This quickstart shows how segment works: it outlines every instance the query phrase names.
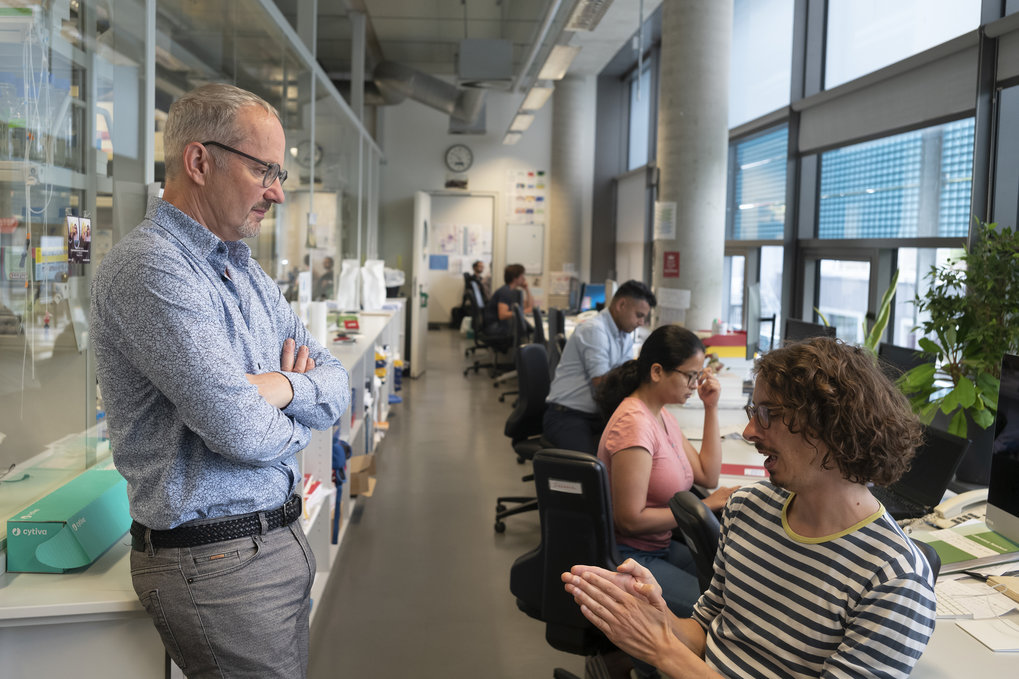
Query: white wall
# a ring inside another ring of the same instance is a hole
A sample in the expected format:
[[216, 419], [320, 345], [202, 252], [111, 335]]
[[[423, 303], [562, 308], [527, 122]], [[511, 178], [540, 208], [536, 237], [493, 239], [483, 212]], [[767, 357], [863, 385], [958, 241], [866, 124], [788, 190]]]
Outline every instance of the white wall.
[[[508, 146], [502, 144], [505, 132], [524, 95], [489, 90], [486, 97], [486, 135], [448, 135], [449, 118], [445, 114], [417, 102], [408, 100], [396, 106], [382, 107], [380, 115], [382, 130], [381, 137], [385, 161], [381, 169], [379, 220], [379, 254], [389, 267], [405, 269], [409, 283], [412, 242], [413, 192], [443, 190], [448, 171], [444, 163], [444, 151], [454, 143], [464, 143], [473, 150], [474, 162], [468, 173], [468, 191], [497, 193], [497, 214], [493, 239], [493, 288], [502, 284], [502, 271], [505, 265], [505, 198], [508, 172], [524, 170], [549, 170], [551, 162], [551, 99], [537, 114], [533, 123], [516, 145]], [[551, 225], [547, 225], [544, 270], [548, 270], [548, 232]], [[542, 287], [544, 281], [531, 279], [531, 285]]]

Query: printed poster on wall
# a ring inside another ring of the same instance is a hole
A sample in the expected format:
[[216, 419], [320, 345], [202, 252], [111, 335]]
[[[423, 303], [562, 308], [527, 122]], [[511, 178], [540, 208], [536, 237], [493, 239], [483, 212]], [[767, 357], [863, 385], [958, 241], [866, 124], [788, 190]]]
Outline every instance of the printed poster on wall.
[[477, 224], [432, 224], [429, 239], [432, 245], [433, 256], [429, 263], [429, 269], [433, 271], [446, 271], [453, 275], [459, 275], [469, 270], [475, 259], [490, 263], [492, 254], [492, 233], [490, 229]]
[[676, 237], [676, 208], [677, 204], [674, 202], [656, 201], [654, 205], [654, 233], [653, 238], [656, 240], [674, 240]]
[[508, 171], [506, 199], [507, 222], [519, 224], [526, 223], [545, 223], [547, 219], [547, 172], [540, 170]]

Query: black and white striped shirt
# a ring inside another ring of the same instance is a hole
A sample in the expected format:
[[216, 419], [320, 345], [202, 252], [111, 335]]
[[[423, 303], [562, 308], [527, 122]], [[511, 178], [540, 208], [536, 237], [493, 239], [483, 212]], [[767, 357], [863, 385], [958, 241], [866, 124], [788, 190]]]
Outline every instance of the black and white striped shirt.
[[712, 668], [731, 677], [907, 677], [925, 647], [934, 628], [935, 608], [932, 571], [926, 560], [883, 508], [840, 534], [811, 539], [796, 535], [786, 523], [786, 508], [793, 494], [762, 481], [736, 491], [725, 508], [713, 582], [694, 608], [694, 618], [708, 630], [705, 659]]

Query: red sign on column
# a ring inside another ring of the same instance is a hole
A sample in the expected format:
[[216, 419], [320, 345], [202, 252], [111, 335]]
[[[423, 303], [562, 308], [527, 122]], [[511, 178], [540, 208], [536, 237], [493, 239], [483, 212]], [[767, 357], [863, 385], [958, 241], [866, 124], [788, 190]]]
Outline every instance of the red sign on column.
[[678, 278], [680, 274], [680, 253], [677, 251], [665, 251], [663, 254], [663, 278]]

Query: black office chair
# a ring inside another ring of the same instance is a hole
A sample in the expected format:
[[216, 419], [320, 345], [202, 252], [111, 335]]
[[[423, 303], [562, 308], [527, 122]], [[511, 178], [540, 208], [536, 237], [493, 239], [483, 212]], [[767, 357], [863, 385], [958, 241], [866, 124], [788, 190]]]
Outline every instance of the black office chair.
[[[558, 650], [588, 657], [615, 649], [601, 632], [584, 618], [578, 606], [564, 588], [560, 575], [576, 564], [594, 565], [615, 571], [621, 560], [615, 544], [611, 498], [606, 470], [597, 458], [584, 453], [548, 448], [535, 454], [533, 464], [541, 527], [541, 542], [535, 549], [519, 557], [511, 567], [510, 588], [521, 611], [546, 624], [546, 642]], [[553, 675], [558, 678], [575, 676], [558, 668]]]
[[[518, 348], [516, 362], [520, 391], [515, 408], [505, 423], [504, 434], [511, 439], [513, 449], [517, 455], [517, 461], [521, 464], [533, 458], [537, 452], [549, 446], [541, 437], [545, 400], [549, 391], [549, 383], [545, 348], [538, 344], [529, 344]], [[501, 533], [505, 531], [504, 519], [509, 516], [538, 509], [535, 496], [507, 496], [497, 498], [495, 522], [495, 531]], [[534, 477], [528, 474], [522, 480], [531, 481]], [[506, 503], [518, 505], [508, 509]]]
[[[683, 537], [694, 558], [701, 590], [706, 591], [710, 584], [714, 570], [714, 561], [719, 539], [720, 527], [718, 519], [692, 491], [682, 491], [677, 493], [670, 499], [669, 504], [678, 525], [677, 529]], [[931, 545], [914, 539], [914, 543], [924, 555], [931, 567], [936, 582], [941, 566], [940, 557]]]
[[[475, 305], [474, 295], [471, 286], [471, 282], [475, 279], [471, 273], [463, 272], [464, 284], [464, 289], [460, 309], [460, 317], [470, 317], [472, 320], [472, 330], [473, 328], [473, 312]], [[465, 357], [468, 357], [476, 352], [481, 347], [476, 343], [465, 349]], [[484, 292], [482, 288], [482, 294], [483, 302], [488, 302], [484, 297]]]
[[669, 506], [677, 522], [677, 529], [692, 554], [697, 571], [699, 585], [702, 592], [707, 590], [713, 575], [713, 564], [720, 533], [720, 525], [717, 517], [701, 500], [693, 491], [679, 491], [670, 499]]
[[[516, 351], [523, 345], [530, 343], [530, 334], [527, 328], [526, 316], [522, 308], [518, 303], [514, 303], [511, 308], [513, 316], [513, 335], [512, 354], [515, 360]], [[515, 369], [501, 374], [493, 380], [493, 386], [497, 388], [500, 384], [517, 378], [517, 373]], [[518, 390], [513, 390], [501, 393], [498, 400], [503, 403], [506, 396], [518, 394]]]
[[537, 344], [547, 345], [547, 343], [544, 324], [540, 307], [536, 305], [532, 308], [533, 323], [534, 327], [533, 334], [533, 342]]
[[914, 543], [925, 557], [932, 568], [935, 583], [941, 569], [941, 559], [934, 547], [927, 543], [916, 539], [912, 539]]
[[487, 367], [491, 376], [495, 377], [504, 363], [498, 362], [501, 355], [506, 361], [513, 345], [513, 337], [509, 335], [493, 335], [486, 333], [485, 328], [481, 287], [477, 281], [471, 280], [470, 285], [474, 302], [471, 310], [475, 347], [487, 350], [490, 356], [489, 362], [483, 364], [478, 358], [464, 370], [464, 377], [472, 370], [477, 374], [482, 367]]

